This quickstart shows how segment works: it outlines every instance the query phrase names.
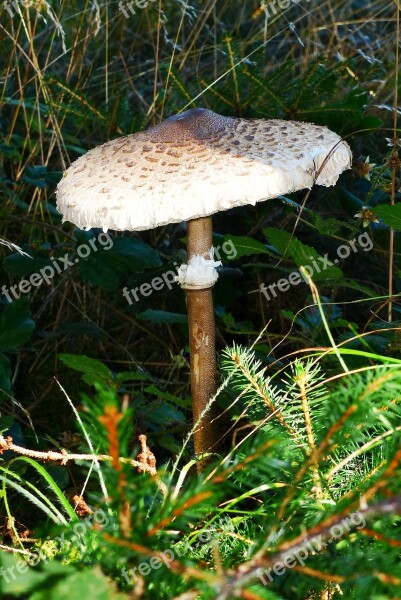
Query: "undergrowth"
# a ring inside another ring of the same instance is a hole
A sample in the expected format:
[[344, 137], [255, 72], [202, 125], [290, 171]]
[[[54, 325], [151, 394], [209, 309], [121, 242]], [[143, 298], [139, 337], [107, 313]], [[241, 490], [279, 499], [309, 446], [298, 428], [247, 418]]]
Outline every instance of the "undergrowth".
[[[398, 108], [399, 3], [391, 0], [296, 2], [274, 13], [272, 3], [244, 0], [165, 0], [144, 2], [126, 17], [115, 0], [18, 0], [0, 3], [0, 255], [0, 388], [3, 461], [0, 468], [2, 532], [0, 581], [3, 597], [42, 598], [218, 598], [275, 599], [394, 598], [400, 595], [399, 389], [400, 385], [400, 178]], [[294, 119], [325, 125], [342, 136], [353, 150], [354, 164], [333, 189], [312, 189], [214, 216], [214, 246], [221, 248], [223, 265], [214, 293], [220, 373], [219, 405], [226, 434], [223, 451], [200, 478], [194, 477], [185, 296], [173, 285], [128, 304], [122, 289], [136, 289], [185, 261], [185, 226], [178, 224], [139, 234], [84, 232], [62, 223], [55, 206], [55, 187], [69, 163], [94, 146], [141, 129], [175, 113], [201, 106], [229, 116]], [[57, 262], [61, 270], [25, 294], [17, 290], [21, 281]], [[282, 291], [276, 284], [309, 265], [313, 277]], [[88, 256], [81, 257], [83, 246], [92, 248]], [[17, 561], [30, 557], [33, 567]]]

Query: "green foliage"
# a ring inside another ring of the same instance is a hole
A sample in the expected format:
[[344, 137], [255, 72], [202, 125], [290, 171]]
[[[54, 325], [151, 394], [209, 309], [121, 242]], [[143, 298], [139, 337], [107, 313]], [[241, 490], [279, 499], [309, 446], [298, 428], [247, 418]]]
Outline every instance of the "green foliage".
[[9, 358], [4, 352], [13, 351], [19, 347], [30, 338], [35, 327], [35, 323], [30, 314], [29, 303], [23, 298], [4, 307], [0, 315], [0, 400], [9, 396], [11, 392], [11, 366]]
[[392, 227], [398, 231], [401, 231], [401, 207], [398, 203], [397, 205], [391, 206], [385, 205], [376, 207], [375, 212], [384, 222], [388, 226]]
[[96, 382], [101, 382], [104, 384], [112, 385], [115, 379], [112, 373], [101, 361], [81, 355], [76, 355], [60, 354], [59, 359], [70, 368], [83, 373], [83, 381], [91, 386]]
[[[115, 586], [97, 567], [81, 573], [67, 565], [54, 562], [47, 562], [39, 569], [30, 568], [26, 569], [25, 561], [16, 557], [7, 555], [2, 557], [2, 566], [5, 574], [2, 578], [0, 588], [4, 597], [15, 598], [28, 597], [33, 600], [60, 599], [80, 600], [84, 597], [94, 597], [104, 600], [121, 600], [127, 596], [117, 592]], [[33, 565], [37, 559], [35, 555], [31, 560]], [[14, 579], [13, 574], [18, 574]]]
[[34, 323], [29, 312], [29, 304], [26, 300], [22, 299], [12, 303], [5, 307], [0, 317], [0, 350], [4, 352], [14, 349], [20, 346], [29, 339], [34, 329]]
[[11, 466], [15, 467], [16, 462], [21, 462], [26, 463], [33, 467], [45, 481], [48, 487], [57, 498], [62, 507], [64, 512], [74, 521], [77, 517], [59, 487], [51, 476], [40, 464], [25, 456], [21, 456], [11, 460], [8, 468], [0, 468], [3, 493], [2, 496], [6, 505], [9, 518], [12, 520], [12, 516], [8, 508], [7, 493], [7, 488], [13, 488], [26, 499], [34, 504], [54, 522], [65, 525], [67, 524], [65, 517], [55, 504], [41, 491], [29, 481], [26, 480], [10, 469]]
[[[250, 351], [236, 346], [225, 351], [222, 365], [226, 386], [238, 409], [255, 426], [225, 458], [218, 459], [202, 477], [189, 476], [184, 462], [176, 471], [170, 465], [158, 473], [168, 486], [164, 494], [154, 477], [133, 472], [132, 466], [123, 461], [117, 471], [108, 462], [102, 464], [102, 474], [108, 487], [108, 505], [100, 503], [96, 489], [91, 493], [93, 513], [51, 532], [53, 541], [37, 545], [30, 553], [39, 566], [27, 568], [23, 576], [12, 577], [12, 568], [18, 558], [2, 557], [2, 567], [12, 583], [3, 588], [12, 596], [27, 593], [39, 598], [45, 581], [49, 595], [64, 597], [70, 585], [109, 598], [126, 597], [132, 587], [142, 590], [142, 597], [166, 599], [182, 594], [195, 593], [203, 598], [232, 597], [247, 589], [262, 598], [290, 596], [295, 600], [330, 590], [334, 598], [344, 596], [363, 600], [369, 588], [370, 597], [392, 598], [398, 587], [400, 530], [396, 507], [401, 505], [400, 472], [400, 430], [401, 366], [380, 367], [342, 375], [336, 384], [324, 379], [318, 360], [295, 360], [274, 382], [266, 374], [266, 370]], [[110, 444], [109, 433], [102, 427], [94, 434], [93, 426], [111, 403], [120, 406], [116, 395], [98, 384], [96, 397], [84, 399], [83, 423], [101, 452]], [[120, 456], [130, 457], [131, 409], [119, 420], [118, 445]], [[295, 556], [283, 569], [283, 559]], [[375, 569], [365, 568], [368, 563], [375, 563]]]
[[[330, 262], [321, 272], [318, 264], [322, 265], [322, 261], [323, 257], [320, 257], [314, 248], [302, 243], [295, 237], [285, 231], [278, 230], [274, 228], [265, 228], [264, 232], [266, 236], [272, 244], [279, 252], [284, 257], [291, 258], [297, 267], [306, 266], [312, 267], [313, 277], [314, 281], [321, 281], [327, 279], [341, 279], [343, 275], [341, 269]], [[315, 265], [318, 265], [317, 269]]]
[[144, 320], [148, 320], [157, 323], [177, 323], [187, 325], [187, 316], [184, 314], [179, 314], [171, 312], [165, 311], [160, 311], [151, 309], [147, 309], [138, 315], [138, 319]]
[[[112, 460], [38, 463], [7, 450], [2, 454], [2, 547], [0, 561], [7, 574], [20, 558], [10, 552], [43, 553], [39, 563], [7, 581], [0, 570], [1, 595], [7, 598], [134, 598], [227, 599], [233, 597], [297, 600], [388, 599], [400, 596], [399, 480], [400, 310], [397, 297], [401, 289], [399, 126], [394, 120], [395, 83], [396, 7], [392, 2], [331, 0], [313, 5], [293, 1], [285, 11], [251, 0], [152, 2], [125, 17], [118, 2], [40, 0], [0, 4], [0, 192], [0, 288], [0, 321], [0, 387], [2, 435], [35, 452], [62, 451], [122, 457], [120, 471]], [[200, 479], [191, 475], [193, 448], [189, 434], [191, 418], [185, 296], [175, 284], [128, 301], [122, 290], [136, 290], [185, 261], [185, 228], [180, 224], [135, 234], [78, 231], [62, 221], [55, 207], [55, 187], [69, 163], [96, 145], [143, 128], [177, 112], [202, 105], [229, 116], [294, 119], [325, 125], [345, 137], [354, 154], [354, 171], [343, 174], [335, 188], [318, 188], [214, 215], [213, 243], [223, 262], [214, 292], [218, 350], [221, 356], [219, 405], [229, 421], [229, 434], [219, 458]], [[326, 545], [280, 575], [270, 571], [288, 549], [304, 551], [302, 544], [320, 535]], [[319, 301], [305, 280], [266, 296], [261, 292], [306, 265], [312, 268]], [[144, 433], [157, 461], [157, 477], [137, 472], [138, 436]], [[85, 531], [73, 530], [77, 519], [66, 498], [82, 494], [100, 519], [80, 515]], [[61, 270], [17, 299], [10, 289], [58, 263]], [[330, 527], [357, 513], [365, 518], [366, 528], [354, 523], [339, 539], [330, 539]], [[168, 550], [175, 555], [171, 564], [167, 559], [147, 573], [149, 562]], [[368, 235], [373, 246], [357, 242]], [[369, 211], [369, 219], [354, 216]], [[83, 246], [92, 250], [81, 257]]]
[[85, 393], [83, 397], [83, 404], [86, 410], [82, 420], [90, 429], [92, 439], [98, 447], [103, 443], [103, 451], [107, 452], [106, 440], [103, 434], [98, 439], [99, 418], [103, 413], [107, 405], [116, 406], [115, 393], [131, 393], [133, 397], [132, 410], [126, 412], [126, 421], [119, 424], [119, 428], [125, 427], [125, 431], [131, 430], [133, 426], [133, 421], [146, 431], [151, 432], [157, 437], [158, 445], [174, 452], [179, 452], [179, 445], [171, 434], [163, 431], [163, 425], [168, 422], [172, 428], [172, 432], [180, 431], [185, 425], [186, 419], [181, 409], [190, 409], [190, 399], [177, 397], [162, 390], [152, 382], [151, 377], [143, 372], [127, 372], [113, 373], [101, 362], [86, 356], [61, 354], [58, 358], [70, 368], [82, 374], [82, 379], [88, 386], [94, 386], [99, 393], [95, 400]]
[[[219, 248], [219, 252], [225, 260], [237, 260], [245, 256], [248, 256], [256, 254], [272, 254], [272, 252], [262, 243], [248, 236], [236, 236], [228, 234], [224, 236], [215, 234], [213, 240], [214, 246]], [[229, 256], [224, 250], [228, 244], [235, 249], [235, 256]]]
[[[99, 286], [109, 291], [114, 291], [118, 289], [122, 277], [128, 272], [142, 272], [146, 269], [159, 267], [162, 263], [158, 253], [148, 245], [139, 240], [131, 239], [127, 237], [121, 237], [113, 240], [111, 248], [102, 251], [98, 254], [91, 253], [86, 260], [80, 261], [79, 265], [80, 275], [84, 281], [90, 284]], [[81, 232], [77, 234], [78, 242], [84, 242], [89, 238], [88, 234]]]

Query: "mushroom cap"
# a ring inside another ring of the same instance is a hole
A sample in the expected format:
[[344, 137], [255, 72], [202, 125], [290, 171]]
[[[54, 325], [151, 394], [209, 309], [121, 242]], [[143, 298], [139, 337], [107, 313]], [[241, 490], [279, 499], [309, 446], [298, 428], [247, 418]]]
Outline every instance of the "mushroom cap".
[[348, 145], [336, 134], [325, 127], [307, 123], [281, 120], [245, 119], [221, 116], [207, 109], [197, 108], [174, 116], [144, 131], [116, 139], [91, 150], [76, 160], [67, 170], [57, 188], [57, 207], [64, 219], [82, 228], [102, 227], [117, 230], [138, 230], [151, 229], [157, 226], [198, 218], [241, 205], [250, 204], [306, 188], [311, 188], [314, 183], [327, 186], [334, 185], [342, 171], [350, 167], [352, 155]]

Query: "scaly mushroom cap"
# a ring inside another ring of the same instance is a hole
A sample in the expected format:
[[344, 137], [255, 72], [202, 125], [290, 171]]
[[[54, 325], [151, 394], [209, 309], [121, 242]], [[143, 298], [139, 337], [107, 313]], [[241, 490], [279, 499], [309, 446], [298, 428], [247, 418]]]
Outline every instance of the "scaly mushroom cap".
[[100, 227], [118, 230], [141, 230], [209, 215], [237, 206], [251, 204], [318, 184], [328, 186], [334, 185], [342, 171], [350, 167], [351, 152], [347, 144], [336, 134], [324, 127], [307, 123], [279, 120], [226, 118], [206, 109], [193, 109], [172, 117], [145, 131], [119, 138], [91, 150], [72, 164], [59, 184], [57, 192], [57, 207], [65, 219], [82, 228]]

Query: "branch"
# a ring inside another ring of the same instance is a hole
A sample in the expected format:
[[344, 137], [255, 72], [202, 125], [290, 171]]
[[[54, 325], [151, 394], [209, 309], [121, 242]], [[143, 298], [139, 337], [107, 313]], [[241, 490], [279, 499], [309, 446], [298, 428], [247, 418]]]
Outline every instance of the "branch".
[[[7, 450], [12, 451], [18, 454], [32, 458], [36, 460], [49, 461], [60, 461], [60, 464], [64, 466], [70, 461], [75, 461], [79, 460], [88, 461], [107, 461], [112, 462], [112, 455], [79, 454], [69, 453], [63, 449], [59, 452], [51, 451], [44, 452], [27, 449], [14, 444], [11, 436], [5, 438], [0, 434], [0, 455]], [[131, 458], [119, 457], [119, 461], [130, 465], [137, 468], [141, 472], [146, 472], [153, 477], [157, 478], [158, 485], [163, 494], [167, 494], [167, 489], [164, 483], [158, 477], [156, 468], [148, 464]]]
[[[293, 540], [282, 544], [279, 551], [269, 556], [259, 556], [241, 565], [227, 577], [226, 581], [221, 585], [219, 593], [215, 600], [227, 600], [227, 598], [235, 597], [235, 593], [245, 586], [253, 583], [265, 575], [264, 570], [275, 565], [282, 564], [285, 570], [284, 561], [290, 557], [296, 557], [302, 555], [303, 560], [308, 556], [319, 550], [324, 550], [328, 545], [333, 534], [331, 530], [335, 525], [339, 526], [348, 517], [346, 512], [331, 516], [305, 533], [298, 536]], [[389, 514], [401, 514], [401, 494], [366, 508], [356, 510], [361, 517], [368, 519], [376, 515]], [[344, 534], [356, 529], [357, 525], [348, 522], [348, 526]]]

